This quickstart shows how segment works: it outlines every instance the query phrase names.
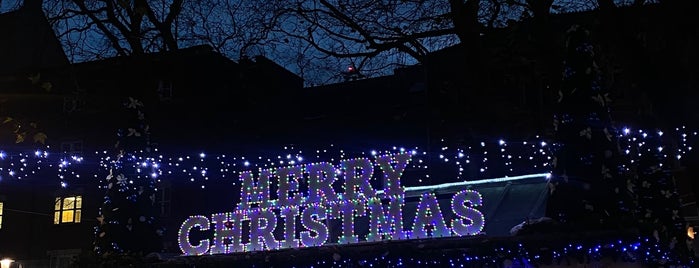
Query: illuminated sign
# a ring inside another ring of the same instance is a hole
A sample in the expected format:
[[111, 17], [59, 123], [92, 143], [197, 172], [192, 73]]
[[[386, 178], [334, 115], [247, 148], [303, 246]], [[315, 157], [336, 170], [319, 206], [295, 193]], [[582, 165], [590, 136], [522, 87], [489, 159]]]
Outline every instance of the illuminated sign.
[[[362, 158], [343, 160], [337, 166], [326, 162], [266, 169], [260, 169], [256, 174], [250, 171], [241, 172], [241, 201], [234, 211], [205, 216], [191, 216], [183, 222], [178, 235], [179, 247], [185, 255], [220, 254], [239, 252], [320, 246], [324, 245], [332, 239], [340, 244], [425, 238], [475, 235], [481, 233], [485, 224], [483, 214], [476, 208], [482, 205], [482, 197], [478, 192], [471, 190], [459, 190], [451, 196], [450, 218], [445, 221], [437, 197], [433, 191], [425, 187], [410, 187], [418, 192], [414, 214], [411, 210], [412, 225], [404, 223], [406, 199], [406, 188], [401, 185], [401, 177], [412, 157], [412, 153], [398, 153], [378, 156], [374, 159]], [[369, 181], [373, 178], [382, 178], [382, 189], [375, 189]], [[337, 232], [331, 232], [329, 224], [331, 220], [340, 222]], [[366, 233], [358, 235], [356, 229], [365, 229]], [[205, 232], [213, 233], [213, 237], [202, 237]], [[363, 228], [358, 228], [357, 224], [364, 224]]]

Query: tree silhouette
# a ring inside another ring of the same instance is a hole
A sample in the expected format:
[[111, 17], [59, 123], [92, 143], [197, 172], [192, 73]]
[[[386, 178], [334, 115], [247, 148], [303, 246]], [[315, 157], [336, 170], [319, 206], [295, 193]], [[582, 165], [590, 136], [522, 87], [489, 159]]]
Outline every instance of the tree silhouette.
[[562, 88], [559, 90], [557, 112], [554, 119], [555, 138], [558, 144], [553, 162], [553, 179], [551, 183], [552, 198], [549, 208], [549, 215], [572, 226], [583, 228], [618, 227], [619, 221], [627, 218], [630, 212], [630, 195], [625, 187], [626, 179], [622, 169], [622, 162], [619, 155], [618, 131], [613, 124], [609, 110], [609, 94], [601, 84], [600, 72], [595, 62], [595, 49], [589, 39], [589, 32], [582, 27], [574, 26], [567, 32], [566, 45], [566, 57], [564, 65]]
[[141, 256], [160, 249], [160, 238], [164, 232], [156, 219], [155, 200], [156, 189], [154, 179], [147, 170], [154, 169], [151, 158], [143, 157], [151, 152], [150, 134], [143, 110], [143, 104], [134, 98], [130, 98], [125, 104], [127, 119], [125, 127], [119, 129], [117, 134], [118, 140], [115, 146], [115, 157], [105, 164], [109, 172], [103, 184], [105, 191], [104, 200], [100, 208], [98, 219], [98, 224], [95, 228], [95, 252], [106, 260], [115, 256]]
[[663, 133], [632, 133], [628, 128], [620, 131], [615, 127], [609, 112], [610, 97], [601, 83], [600, 73], [595, 62], [595, 49], [589, 38], [589, 32], [582, 27], [574, 26], [567, 32], [566, 45], [566, 59], [564, 67], [562, 88], [559, 92], [557, 113], [554, 119], [555, 136], [557, 144], [553, 161], [553, 177], [550, 183], [551, 197], [548, 203], [547, 214], [575, 231], [596, 230], [634, 230], [643, 237], [649, 238], [645, 242], [659, 251], [646, 253], [645, 262], [665, 264], [669, 256], [659, 255], [660, 248], [673, 250], [684, 261], [689, 255], [686, 247], [679, 246], [684, 240], [685, 224], [680, 211], [679, 199], [671, 170], [673, 159], [667, 152]]

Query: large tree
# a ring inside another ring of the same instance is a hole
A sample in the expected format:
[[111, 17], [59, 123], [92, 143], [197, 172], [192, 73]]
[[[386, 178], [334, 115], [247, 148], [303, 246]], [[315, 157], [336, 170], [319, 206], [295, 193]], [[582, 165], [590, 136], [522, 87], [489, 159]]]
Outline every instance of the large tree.
[[[478, 47], [478, 38], [483, 29], [482, 20], [494, 24], [499, 15], [491, 15], [505, 10], [512, 11], [499, 5], [495, 8], [497, 1], [467, 0], [435, 0], [431, 1], [415, 0], [392, 1], [378, 0], [349, 1], [345, 0], [328, 0], [306, 1], [286, 1], [274, 11], [281, 17], [272, 32], [285, 40], [297, 40], [310, 47], [313, 53], [335, 59], [370, 75], [384, 72], [395, 65], [412, 64], [423, 61], [426, 55], [435, 50], [461, 43], [473, 47]], [[340, 71], [341, 66], [336, 66], [336, 72]]]
[[93, 51], [95, 56], [105, 55], [138, 55], [148, 52], [174, 50], [179, 49], [179, 44], [175, 29], [176, 20], [182, 11], [183, 1], [179, 0], [168, 1], [128, 0], [102, 0], [96, 1], [74, 0], [69, 1], [45, 0], [44, 7], [68, 50]]
[[159, 241], [164, 231], [158, 224], [158, 220], [156, 216], [155, 201], [156, 190], [155, 186], [156, 166], [152, 158], [147, 157], [151, 152], [150, 131], [144, 114], [143, 103], [133, 98], [129, 98], [124, 104], [125, 109], [124, 116], [127, 120], [117, 131], [117, 141], [114, 147], [114, 158], [108, 158], [108, 163], [102, 163], [110, 171], [102, 183], [105, 194], [97, 219], [99, 223], [95, 227], [94, 250], [100, 260], [107, 263], [124, 260], [124, 258], [142, 257], [149, 253], [158, 251], [163, 248]]
[[[149, 52], [168, 51], [191, 45], [208, 44], [220, 52], [235, 59], [262, 54], [316, 82], [331, 82], [326, 77], [336, 75], [344, 68], [351, 65], [370, 75], [383, 74], [397, 65], [413, 64], [424, 60], [427, 53], [461, 43], [469, 54], [479, 55], [480, 37], [491, 29], [507, 26], [510, 22], [533, 17], [540, 32], [534, 36], [549, 44], [547, 28], [549, 14], [594, 9], [612, 10], [621, 5], [638, 5], [659, 1], [651, 0], [434, 0], [298, 0], [279, 1], [234, 0], [218, 1], [211, 0], [193, 1], [171, 0], [43, 0], [44, 9], [64, 45], [68, 56], [74, 61], [90, 60], [119, 55], [136, 55]], [[26, 0], [41, 3], [42, 0]]]
[[[631, 229], [646, 238], [644, 242], [657, 248], [671, 249], [673, 253], [682, 258], [688, 257], [687, 247], [682, 246], [685, 224], [681, 214], [679, 199], [671, 166], [677, 164], [672, 155], [668, 155], [666, 147], [672, 142], [663, 138], [663, 132], [649, 133], [617, 129], [610, 113], [611, 98], [606, 88], [602, 85], [600, 71], [595, 58], [595, 47], [590, 40], [590, 33], [582, 27], [574, 26], [567, 33], [565, 58], [562, 85], [558, 93], [557, 112], [554, 119], [555, 138], [557, 143], [553, 161], [553, 177], [549, 185], [551, 194], [547, 209], [548, 216], [562, 222], [573, 231], [599, 229], [627, 232]], [[659, 251], [646, 253], [645, 260], [664, 265], [668, 257], [660, 255]]]
[[[502, 21], [500, 14], [514, 14], [522, 11], [521, 7], [527, 4], [516, 1], [484, 0], [461, 1], [457, 0], [353, 1], [260, 1], [242, 0], [216, 1], [208, 0], [187, 2], [179, 0], [103, 0], [95, 1], [73, 0], [68, 1], [44, 0], [44, 8], [72, 60], [86, 60], [118, 55], [136, 55], [149, 52], [175, 50], [183, 45], [209, 44], [217, 50], [235, 58], [252, 54], [265, 54], [300, 72], [309, 65], [329, 62], [323, 59], [341, 59], [345, 62], [355, 62], [361, 68], [370, 65], [375, 69], [383, 69], [381, 64], [368, 60], [378, 58], [385, 62], [414, 63], [421, 60], [428, 52], [461, 42], [473, 44], [480, 32], [481, 21], [486, 20], [490, 26], [496, 25], [498, 20]], [[315, 68], [336, 68], [326, 64]]]

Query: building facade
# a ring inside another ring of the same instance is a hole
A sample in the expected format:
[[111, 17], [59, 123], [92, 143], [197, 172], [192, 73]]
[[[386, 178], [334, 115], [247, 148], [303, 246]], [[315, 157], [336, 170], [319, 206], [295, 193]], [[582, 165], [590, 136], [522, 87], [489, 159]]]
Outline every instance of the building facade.
[[[63, 66], [67, 61], [55, 38], [43, 43], [48, 46], [25, 54], [42, 57], [25, 66], [26, 61], [2, 61], [0, 71], [0, 114], [3, 118], [0, 146], [0, 258], [12, 258], [14, 267], [66, 267], [89, 264], [101, 204], [104, 200], [107, 170], [103, 164], [111, 156], [118, 129], [128, 123], [124, 106], [142, 104], [157, 152], [145, 152], [164, 167], [153, 167], [158, 190], [151, 201], [156, 204], [158, 223], [163, 226], [161, 254], [155, 260], [183, 254], [178, 235], [184, 222], [192, 215], [212, 215], [233, 210], [241, 200], [241, 171], [322, 162], [336, 164], [350, 158], [373, 159], [372, 150], [386, 154], [416, 151], [425, 155], [415, 156], [402, 181], [406, 187], [435, 187], [438, 206], [447, 211], [451, 194], [471, 188], [483, 193], [484, 233], [476, 238], [454, 241], [472, 246], [492, 237], [508, 237], [518, 224], [544, 216], [549, 187], [541, 177], [549, 168], [548, 148], [544, 148], [552, 128], [549, 124], [553, 112], [555, 77], [540, 77], [540, 66], [525, 58], [500, 65], [495, 61], [481, 72], [490, 76], [476, 84], [461, 74], [460, 63], [470, 61], [456, 46], [431, 54], [424, 64], [395, 70], [393, 75], [303, 89], [303, 80], [263, 56], [235, 62], [204, 46], [131, 58], [123, 57]], [[620, 75], [617, 91], [621, 118], [647, 117], [654, 100], [629, 93], [633, 80]], [[696, 217], [691, 180], [697, 172], [677, 161], [672, 167], [682, 191], [683, 215]], [[335, 219], [325, 223], [334, 235], [319, 252], [336, 259], [332, 249], [344, 228], [341, 220]], [[407, 201], [405, 218], [415, 218], [422, 198], [415, 196]], [[493, 45], [484, 58], [502, 59], [506, 49]], [[447, 245], [432, 239], [427, 247], [463, 249], [462, 245]], [[248, 262], [265, 261], [260, 255], [232, 255], [233, 262], [249, 256]], [[178, 258], [174, 264], [190, 265], [208, 259]], [[483, 43], [496, 44], [509, 36], [498, 33]], [[473, 186], [448, 184], [501, 178]], [[540, 176], [513, 181], [504, 178], [536, 174]], [[370, 184], [376, 189], [386, 186], [374, 176]], [[15, 13], [0, 15], [0, 22], [14, 19]], [[652, 120], [638, 120], [629, 124], [652, 125]], [[274, 260], [288, 260], [288, 254], [281, 251]], [[677, 139], [677, 150], [682, 150], [683, 139]], [[666, 110], [653, 119], [668, 113], [667, 103], [661, 103]], [[368, 229], [358, 230], [365, 240]], [[20, 51], [9, 47], [0, 52]], [[202, 240], [211, 233], [201, 232]], [[369, 215], [356, 221], [369, 221]], [[419, 247], [421, 241], [406, 248]], [[134, 171], [128, 176], [143, 176]], [[529, 57], [536, 52], [522, 52]]]

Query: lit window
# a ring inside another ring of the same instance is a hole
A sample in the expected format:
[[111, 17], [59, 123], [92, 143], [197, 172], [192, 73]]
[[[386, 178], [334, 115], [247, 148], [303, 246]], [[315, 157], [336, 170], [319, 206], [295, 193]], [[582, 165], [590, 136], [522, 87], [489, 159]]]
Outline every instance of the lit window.
[[57, 197], [55, 201], [54, 214], [54, 224], [69, 223], [79, 223], [81, 220], [81, 216], [82, 196], [70, 196], [68, 197]]
[[0, 202], [0, 229], [2, 228], [3, 212], [3, 202]]

